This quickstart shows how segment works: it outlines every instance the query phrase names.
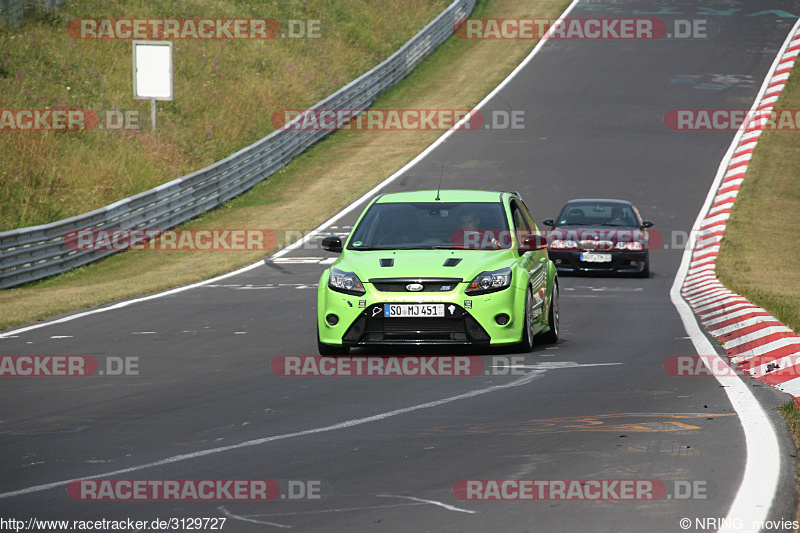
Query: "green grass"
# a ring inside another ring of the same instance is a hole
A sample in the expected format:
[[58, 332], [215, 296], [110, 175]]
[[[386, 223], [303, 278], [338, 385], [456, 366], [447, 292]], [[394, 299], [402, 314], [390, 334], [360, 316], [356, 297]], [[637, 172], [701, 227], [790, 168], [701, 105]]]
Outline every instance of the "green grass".
[[[281, 237], [290, 229], [292, 235], [312, 229], [404, 165], [443, 133], [438, 131], [342, 131], [331, 135], [294, 160], [286, 167], [242, 196], [186, 224], [183, 228], [249, 228], [272, 229]], [[139, 251], [120, 254], [60, 276], [21, 287], [0, 291], [0, 329], [85, 307], [158, 291], [214, 276], [257, 261], [267, 254], [256, 252], [155, 252]], [[536, 44], [531, 41], [469, 41], [451, 38], [424, 62], [405, 80], [381, 96], [373, 107], [387, 109], [470, 109], [517, 66]], [[476, 17], [535, 17], [556, 18], [568, 4], [568, 0], [495, 0], [479, 2], [474, 13]], [[285, 244], [285, 238], [279, 238], [279, 246]], [[309, 209], [309, 199], [313, 199], [313, 209]]]
[[[66, 3], [60, 10], [49, 12], [30, 10], [20, 27], [0, 27], [0, 100], [4, 109], [58, 109], [131, 110], [139, 113], [141, 129], [133, 132], [85, 131], [0, 131], [0, 231], [50, 222], [92, 210], [202, 168], [250, 144], [274, 130], [271, 112], [282, 109], [304, 108], [322, 99], [390, 55], [448, 5], [449, 0], [384, 0], [378, 3], [361, 0], [292, 0], [277, 2], [245, 2], [241, 0], [80, 0]], [[174, 40], [174, 102], [159, 102], [158, 133], [153, 135], [149, 128], [150, 102], [133, 99], [130, 40], [79, 40], [68, 36], [67, 23], [73, 18], [181, 18], [186, 17], [321, 19], [323, 31], [321, 39], [249, 40]]]
[[788, 402], [780, 407], [780, 411], [782, 412], [790, 427], [792, 433], [795, 439], [796, 443], [800, 444], [799, 437], [800, 439], [800, 409], [792, 402]]

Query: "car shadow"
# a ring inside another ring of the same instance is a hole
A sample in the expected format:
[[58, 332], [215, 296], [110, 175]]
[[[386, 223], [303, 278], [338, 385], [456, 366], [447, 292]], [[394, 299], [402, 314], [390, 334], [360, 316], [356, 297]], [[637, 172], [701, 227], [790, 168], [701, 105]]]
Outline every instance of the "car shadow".
[[525, 352], [518, 346], [512, 345], [508, 346], [472, 345], [438, 345], [434, 344], [424, 345], [393, 345], [362, 347], [351, 348], [349, 355], [355, 357], [379, 356], [384, 357], [413, 356], [482, 356], [505, 355], [534, 355], [550, 347], [561, 346], [569, 343], [568, 339], [560, 338], [556, 344], [535, 343], [531, 352]]
[[637, 273], [600, 272], [559, 272], [558, 274], [559, 278], [592, 278], [605, 279], [616, 278], [631, 279], [629, 278], [638, 279], [647, 279], [655, 277], [655, 272], [651, 270], [646, 278], [642, 277]]

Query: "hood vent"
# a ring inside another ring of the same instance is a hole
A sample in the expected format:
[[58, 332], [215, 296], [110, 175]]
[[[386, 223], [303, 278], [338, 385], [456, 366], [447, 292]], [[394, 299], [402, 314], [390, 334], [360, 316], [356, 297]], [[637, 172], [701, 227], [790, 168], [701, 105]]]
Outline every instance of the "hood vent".
[[449, 258], [444, 262], [443, 266], [446, 267], [454, 267], [459, 264], [462, 260], [462, 258]]
[[381, 258], [380, 261], [380, 266], [383, 267], [392, 267], [394, 263], [394, 259], [392, 258]]

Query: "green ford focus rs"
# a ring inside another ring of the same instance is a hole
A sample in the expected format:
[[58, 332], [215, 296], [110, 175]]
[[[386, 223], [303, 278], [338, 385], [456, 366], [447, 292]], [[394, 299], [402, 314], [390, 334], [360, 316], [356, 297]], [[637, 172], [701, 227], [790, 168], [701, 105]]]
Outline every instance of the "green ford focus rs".
[[523, 351], [530, 351], [536, 337], [545, 342], [556, 342], [558, 337], [558, 281], [555, 267], [548, 258], [546, 238], [540, 234], [525, 204], [517, 193], [462, 190], [436, 190], [383, 194], [371, 201], [344, 242], [340, 236], [326, 236], [322, 242], [323, 249], [342, 254], [321, 276], [318, 291], [317, 323], [319, 352], [323, 355], [347, 354], [351, 347], [380, 345], [429, 344], [519, 345]]

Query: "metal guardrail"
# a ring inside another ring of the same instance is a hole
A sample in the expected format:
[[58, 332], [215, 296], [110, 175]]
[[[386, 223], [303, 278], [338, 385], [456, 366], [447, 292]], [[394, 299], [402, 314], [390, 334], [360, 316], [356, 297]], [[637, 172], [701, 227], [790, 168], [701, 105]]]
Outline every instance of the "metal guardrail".
[[[90, 212], [48, 224], [0, 232], [0, 289], [8, 288], [69, 271], [118, 252], [114, 250], [73, 250], [67, 245], [66, 235], [79, 230], [146, 229], [169, 229], [197, 216], [241, 194], [280, 169], [332, 131], [309, 131], [284, 129], [275, 131], [251, 145], [214, 164], [157, 187]], [[449, 7], [386, 60], [307, 110], [340, 109], [367, 109], [379, 94], [405, 77], [428, 55], [452, 34], [454, 22], [472, 12], [476, 0], [455, 0]], [[302, 114], [288, 124], [287, 128], [302, 120]]]

